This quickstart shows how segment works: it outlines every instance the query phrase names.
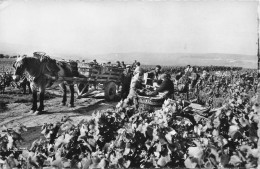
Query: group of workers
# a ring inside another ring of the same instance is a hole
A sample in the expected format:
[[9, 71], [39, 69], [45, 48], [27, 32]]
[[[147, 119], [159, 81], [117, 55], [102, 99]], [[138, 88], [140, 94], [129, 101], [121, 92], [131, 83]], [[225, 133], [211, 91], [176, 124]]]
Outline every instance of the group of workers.
[[[161, 98], [167, 99], [168, 98], [174, 99], [174, 83], [178, 84], [178, 77], [175, 77], [175, 83], [171, 79], [171, 75], [166, 73], [162, 73], [160, 64], [158, 65], [151, 71], [146, 72], [146, 76], [149, 76], [149, 79], [152, 80], [152, 85], [150, 84], [144, 83], [144, 71], [141, 67], [141, 66], [140, 62], [135, 61], [133, 65], [128, 65], [123, 73], [122, 78], [121, 76], [122, 81], [121, 85], [122, 83], [121, 97], [122, 99], [126, 105], [133, 103], [138, 102], [138, 95], [154, 97], [158, 95]], [[199, 74], [199, 71], [195, 68], [194, 68], [189, 65], [187, 65], [187, 66], [183, 73], [181, 73], [180, 77], [187, 76], [191, 81], [195, 83], [200, 79], [205, 79], [209, 76], [208, 72], [204, 70], [202, 74]], [[191, 86], [195, 84], [191, 83]]]
[[[134, 104], [136, 103], [138, 99], [138, 95], [146, 96], [150, 96], [153, 97], [161, 93], [163, 98], [173, 98], [174, 89], [174, 85], [170, 75], [168, 74], [162, 74], [161, 71], [161, 66], [159, 65], [156, 66], [155, 69], [147, 73], [151, 78], [153, 82], [153, 86], [144, 84], [144, 71], [141, 67], [140, 61], [139, 63], [135, 61], [133, 65], [132, 66], [128, 65], [122, 75], [121, 79], [122, 81], [121, 98], [127, 106], [129, 104]], [[131, 68], [133, 68], [133, 72], [132, 73]]]

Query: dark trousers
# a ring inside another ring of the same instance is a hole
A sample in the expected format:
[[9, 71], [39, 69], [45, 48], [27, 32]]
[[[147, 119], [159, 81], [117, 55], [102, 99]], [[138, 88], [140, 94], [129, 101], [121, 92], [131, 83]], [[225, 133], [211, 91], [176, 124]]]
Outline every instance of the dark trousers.
[[123, 84], [122, 86], [121, 95], [121, 99], [123, 99], [127, 98], [128, 95], [130, 90], [130, 86], [126, 85]]

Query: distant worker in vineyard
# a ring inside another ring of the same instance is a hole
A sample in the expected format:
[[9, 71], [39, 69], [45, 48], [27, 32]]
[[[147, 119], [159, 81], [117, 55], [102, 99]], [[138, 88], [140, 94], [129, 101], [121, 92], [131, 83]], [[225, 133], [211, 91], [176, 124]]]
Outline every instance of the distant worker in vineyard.
[[185, 73], [186, 74], [189, 76], [193, 71], [193, 68], [189, 65], [188, 64], [185, 70], [184, 69]]
[[96, 65], [98, 65], [98, 63], [95, 58], [92, 63]]
[[106, 66], [111, 66], [111, 62], [107, 62]]
[[130, 88], [131, 81], [132, 77], [131, 67], [129, 64], [124, 71], [121, 77], [122, 88], [121, 91], [121, 99], [125, 99], [128, 96]]
[[174, 98], [173, 93], [174, 95], [174, 85], [171, 79], [170, 80], [170, 75], [168, 74], [163, 74], [161, 77], [163, 81], [162, 82], [160, 86], [154, 91], [147, 94], [149, 96], [155, 96], [159, 94], [160, 93], [158, 92], [163, 93], [163, 98], [167, 99], [168, 98], [174, 99], [172, 98]]
[[200, 78], [200, 74], [198, 73], [199, 69], [198, 68], [194, 68], [194, 69], [191, 75], [191, 81], [190, 88], [194, 88], [195, 86], [198, 82]]
[[209, 73], [205, 70], [203, 70], [203, 72], [201, 76], [202, 79], [207, 80], [209, 76]]

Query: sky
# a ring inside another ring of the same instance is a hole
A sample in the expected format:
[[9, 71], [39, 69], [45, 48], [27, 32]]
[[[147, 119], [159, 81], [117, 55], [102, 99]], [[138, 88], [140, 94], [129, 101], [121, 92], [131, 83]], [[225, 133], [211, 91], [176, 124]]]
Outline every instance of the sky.
[[49, 54], [68, 56], [82, 56], [98, 54], [115, 53], [131, 53], [135, 52], [148, 53], [222, 53], [235, 54], [256, 55], [257, 51], [257, 1], [219, 1], [215, 0], [205, 1], [121, 1], [98, 1], [92, 0], [88, 1], [80, 0], [0, 0], [0, 53], [6, 53], [31, 54], [35, 51], [43, 51]]

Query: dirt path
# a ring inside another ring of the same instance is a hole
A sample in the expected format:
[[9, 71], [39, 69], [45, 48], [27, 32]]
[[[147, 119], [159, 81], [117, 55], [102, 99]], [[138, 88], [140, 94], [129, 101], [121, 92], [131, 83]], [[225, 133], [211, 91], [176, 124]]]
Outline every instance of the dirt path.
[[93, 112], [96, 111], [111, 108], [117, 104], [117, 102], [107, 102], [103, 99], [87, 98], [75, 99], [75, 107], [71, 108], [64, 106], [60, 105], [62, 97], [57, 95], [58, 93], [56, 92], [55, 97], [51, 97], [51, 98], [45, 101], [45, 111], [43, 114], [35, 116], [28, 113], [31, 107], [30, 97], [32, 96], [26, 95], [22, 95], [22, 103], [16, 103], [14, 100], [12, 103], [12, 98], [13, 100], [17, 99], [18, 95], [10, 95], [8, 99], [7, 99], [6, 95], [0, 95], [0, 100], [3, 100], [9, 103], [6, 106], [6, 110], [0, 110], [0, 128], [4, 125], [9, 128], [19, 124], [22, 124], [28, 127], [28, 131], [22, 134], [22, 135], [25, 140], [25, 142], [20, 146], [24, 147], [28, 147], [32, 141], [37, 138], [41, 137], [40, 131], [41, 127], [44, 123], [54, 123], [61, 120], [62, 116], [69, 116], [76, 123], [83, 119], [89, 119]]
[[43, 114], [36, 116], [28, 113], [30, 109], [30, 104], [20, 103], [12, 103], [7, 106], [8, 110], [0, 114], [0, 126], [4, 125], [12, 127], [14, 125], [21, 123], [29, 127], [39, 126], [45, 123], [52, 123], [60, 120], [64, 116], [70, 116], [75, 122], [79, 121], [83, 118], [89, 118], [94, 111], [111, 108], [116, 105], [116, 102], [111, 103], [111, 102], [107, 103], [102, 99], [83, 98], [75, 101], [75, 107], [71, 108], [64, 106], [60, 106], [60, 98], [55, 98], [49, 100], [45, 102], [45, 112]]

